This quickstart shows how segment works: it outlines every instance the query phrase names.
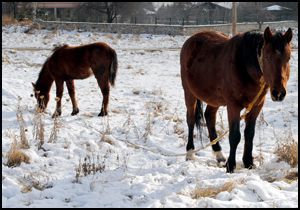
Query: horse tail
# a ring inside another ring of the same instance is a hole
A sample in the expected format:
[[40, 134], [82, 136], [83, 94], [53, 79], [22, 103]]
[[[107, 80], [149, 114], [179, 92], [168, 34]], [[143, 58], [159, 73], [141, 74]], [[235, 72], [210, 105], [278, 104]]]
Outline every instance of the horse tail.
[[195, 113], [195, 121], [197, 129], [200, 129], [201, 124], [201, 120], [202, 122], [204, 121], [203, 108], [203, 102], [198, 99], [197, 100], [197, 101]]
[[195, 117], [195, 122], [197, 130], [199, 131], [201, 143], [202, 143], [202, 130], [201, 123], [204, 123], [203, 106], [203, 102], [198, 99], [197, 100], [196, 104]]
[[116, 54], [115, 50], [111, 49], [112, 57], [112, 61], [110, 66], [109, 79], [110, 84], [113, 86], [115, 85], [115, 79], [117, 74], [118, 66], [117, 54]]

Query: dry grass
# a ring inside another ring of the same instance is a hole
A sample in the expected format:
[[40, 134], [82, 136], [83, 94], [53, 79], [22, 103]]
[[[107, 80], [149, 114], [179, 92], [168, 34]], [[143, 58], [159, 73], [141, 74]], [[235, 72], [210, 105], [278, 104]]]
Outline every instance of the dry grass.
[[40, 30], [41, 28], [41, 26], [37, 23], [32, 23], [34, 24], [30, 23], [26, 23], [30, 25], [28, 29], [23, 32], [25, 33], [32, 34], [36, 33], [34, 31], [36, 30]]
[[286, 162], [293, 167], [296, 167], [298, 164], [298, 142], [296, 141], [292, 138], [288, 138], [284, 140], [286, 141], [281, 141], [277, 143], [277, 146], [275, 150], [275, 153], [278, 157], [278, 161], [284, 161]]
[[45, 173], [41, 173], [40, 171], [38, 172], [31, 172], [18, 180], [20, 183], [22, 187], [21, 190], [22, 193], [26, 193], [32, 191], [33, 188], [37, 190], [42, 191], [46, 189], [54, 187], [53, 186], [53, 184], [50, 180], [50, 178], [48, 174], [44, 172]]
[[8, 56], [6, 56], [8, 55], [4, 53], [6, 52], [3, 52], [2, 57], [2, 64], [10, 64], [11, 63]]
[[105, 119], [102, 119], [106, 121], [103, 123], [105, 127], [104, 126], [104, 131], [99, 131], [100, 135], [101, 136], [100, 141], [102, 141], [112, 144], [111, 139], [109, 139], [108, 135], [112, 134], [111, 133], [111, 130], [109, 122], [109, 116], [106, 116]]
[[142, 137], [146, 140], [147, 140], [148, 136], [152, 134], [152, 123], [151, 114], [149, 111], [147, 114], [147, 118], [146, 122], [145, 131]]
[[36, 106], [34, 114], [33, 125], [33, 136], [35, 140], [38, 140], [39, 144], [38, 143], [38, 148], [41, 149], [41, 148], [44, 143], [45, 136], [44, 132], [45, 132], [43, 116], [43, 112], [40, 111], [38, 106]]
[[289, 172], [285, 177], [285, 179], [287, 182], [291, 182], [297, 180], [298, 180], [298, 171], [293, 171]]
[[290, 123], [288, 126], [288, 130], [285, 132], [283, 136], [275, 133], [275, 129], [273, 129], [273, 133], [276, 140], [277, 140], [276, 144], [277, 144], [274, 152], [278, 157], [278, 162], [280, 161], [284, 161], [286, 162], [293, 167], [296, 167], [298, 164], [298, 142], [294, 139]]
[[17, 114], [16, 112], [17, 119], [18, 125], [19, 123], [20, 133], [20, 148], [24, 149], [28, 149], [29, 147], [29, 145], [28, 141], [26, 137], [26, 133], [24, 133], [28, 130], [25, 127], [25, 122], [23, 116], [23, 114], [20, 103], [21, 101], [21, 97], [18, 97]]
[[55, 115], [54, 118], [53, 127], [51, 132], [50, 137], [48, 141], [49, 143], [53, 143], [57, 141], [58, 134], [59, 130], [59, 127], [60, 129], [62, 125], [59, 119], [59, 116]]
[[13, 141], [11, 145], [10, 149], [7, 154], [7, 161], [6, 165], [9, 167], [14, 167], [19, 166], [22, 162], [27, 163], [29, 163], [29, 158], [25, 153], [20, 150], [17, 141], [17, 136], [15, 135], [13, 135]]
[[103, 36], [109, 39], [114, 40], [114, 38], [113, 34], [106, 34]]
[[140, 139], [141, 132], [138, 127], [135, 123], [133, 119], [132, 119], [130, 114], [128, 113], [126, 121], [124, 122], [122, 128], [124, 129], [123, 133], [126, 134], [126, 139], [127, 139], [129, 134], [132, 129], [133, 129], [133, 131], [137, 139]]
[[6, 15], [5, 14], [2, 18], [2, 25], [7, 25], [16, 24], [17, 22], [14, 18]]
[[133, 66], [129, 64], [128, 64], [126, 68], [129, 69], [133, 69]]
[[263, 126], [265, 125], [267, 126], [268, 124], [265, 119], [264, 116], [263, 110], [262, 110], [259, 116], [258, 121], [258, 127], [257, 131], [258, 129], [258, 133], [259, 137], [258, 135], [259, 142], [258, 149], [259, 153], [257, 157], [254, 158], [259, 162], [259, 165], [263, 165], [264, 163], [264, 158], [263, 154], [262, 149], [264, 145], [264, 141], [262, 141], [264, 134], [264, 130], [265, 130]]
[[14, 149], [8, 153], [7, 158], [8, 159], [7, 164], [8, 167], [14, 167], [19, 166], [22, 162], [27, 163], [29, 163], [29, 159], [30, 160], [28, 156], [20, 150], [16, 149]]
[[191, 194], [192, 198], [194, 199], [198, 199], [202, 197], [214, 197], [221, 192], [228, 191], [226, 192], [230, 192], [239, 184], [245, 183], [245, 180], [242, 179], [242, 180], [235, 181], [231, 180], [226, 182], [220, 187], [209, 187], [203, 188], [197, 187]]
[[102, 173], [105, 169], [105, 165], [104, 161], [102, 162], [100, 162], [100, 158], [98, 154], [98, 157], [97, 155], [96, 162], [94, 157], [91, 158], [88, 154], [84, 159], [84, 161], [82, 164], [80, 159], [78, 167], [75, 167], [75, 182], [78, 183], [79, 183], [79, 178], [83, 176], [88, 176], [86, 175], [94, 174], [97, 172], [98, 172]]
[[120, 40], [122, 38], [122, 34], [120, 33], [118, 33], [116, 38]]
[[19, 125], [20, 133], [20, 137], [15, 134], [10, 134], [8, 135], [11, 140], [12, 138], [12, 143], [8, 152], [7, 153], [7, 161], [6, 165], [9, 167], [14, 167], [19, 166], [22, 162], [29, 163], [29, 157], [21, 150], [24, 149], [28, 149], [29, 145], [28, 141], [26, 137], [26, 133], [27, 129], [25, 127], [25, 123], [20, 103], [21, 101], [21, 97], [18, 97], [17, 111], [16, 112], [17, 121]]

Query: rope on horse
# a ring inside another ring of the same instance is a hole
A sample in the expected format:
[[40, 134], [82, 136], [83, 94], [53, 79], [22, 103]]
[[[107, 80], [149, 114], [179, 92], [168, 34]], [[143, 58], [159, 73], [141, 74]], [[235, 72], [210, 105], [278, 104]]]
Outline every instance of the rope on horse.
[[259, 97], [260, 97], [262, 93], [265, 88], [265, 82], [263, 78], [264, 77], [261, 77], [260, 82], [260, 87], [261, 87], [258, 93], [251, 103], [248, 106], [243, 114], [242, 114], [240, 118], [241, 120], [246, 118], [247, 114], [251, 111], [254, 105], [257, 101]]

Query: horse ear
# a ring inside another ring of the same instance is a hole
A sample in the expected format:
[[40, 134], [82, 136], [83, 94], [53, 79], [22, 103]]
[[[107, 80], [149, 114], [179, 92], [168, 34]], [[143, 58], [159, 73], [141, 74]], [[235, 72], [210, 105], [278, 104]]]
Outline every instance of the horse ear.
[[264, 40], [267, 42], [271, 41], [272, 36], [272, 32], [271, 32], [269, 27], [267, 27], [264, 32]]
[[32, 81], [32, 85], [35, 90], [35, 86], [36, 87], [34, 83]]
[[289, 28], [284, 35], [284, 38], [288, 44], [291, 40], [292, 38], [292, 30], [293, 29]]

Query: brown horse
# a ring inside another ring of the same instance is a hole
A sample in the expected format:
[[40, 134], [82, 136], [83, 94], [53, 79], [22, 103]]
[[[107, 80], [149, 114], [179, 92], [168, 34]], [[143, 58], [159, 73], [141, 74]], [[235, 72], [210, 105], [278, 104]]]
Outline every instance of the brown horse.
[[56, 87], [56, 109], [52, 117], [61, 115], [61, 98], [62, 100], [64, 82], [66, 82], [67, 88], [72, 101], [73, 109], [71, 115], [76, 115], [79, 111], [75, 97], [75, 92], [74, 79], [85, 79], [94, 74], [103, 95], [103, 100], [101, 110], [98, 116], [103, 116], [107, 115], [107, 110], [109, 98], [110, 85], [114, 86], [118, 65], [116, 51], [104, 43], [99, 42], [92, 44], [74, 47], [71, 47], [67, 45], [57, 47], [53, 50], [53, 54], [46, 60], [35, 84], [33, 82], [34, 91], [39, 107], [43, 111], [47, 106], [50, 96], [49, 94], [53, 81], [55, 81]]
[[[292, 38], [292, 30], [289, 28], [285, 34], [277, 33], [273, 35], [268, 26], [263, 34], [252, 32], [237, 35], [231, 38], [216, 32], [201, 32], [194, 35], [185, 42], [182, 48], [180, 56], [181, 70], [181, 76], [185, 97], [185, 102], [187, 110], [188, 140], [186, 149], [188, 152], [194, 150], [193, 136], [194, 124], [199, 128], [201, 119], [203, 115], [202, 104], [203, 100], [207, 105], [204, 115], [209, 134], [210, 141], [214, 140], [218, 136], [215, 128], [217, 110], [221, 106], [227, 106], [228, 119], [229, 123], [229, 131], [230, 153], [226, 163], [227, 172], [233, 173], [236, 165], [235, 157], [237, 145], [239, 144], [241, 136], [240, 131], [240, 113], [242, 109], [248, 107], [262, 89], [262, 93], [258, 97], [251, 110], [245, 117], [246, 126], [244, 131], [245, 139], [243, 158], [244, 166], [249, 169], [253, 167], [253, 162], [252, 151], [256, 120], [259, 113], [263, 106], [268, 89], [270, 88], [271, 97], [273, 101], [282, 101], [286, 94], [286, 87], [290, 72], [289, 61], [291, 53], [290, 42]], [[215, 153], [218, 162], [225, 161], [220, 144], [217, 143], [211, 147]], [[263, 88], [261, 88], [260, 81], [261, 77], [265, 82]], [[187, 160], [193, 156], [187, 155]]]

